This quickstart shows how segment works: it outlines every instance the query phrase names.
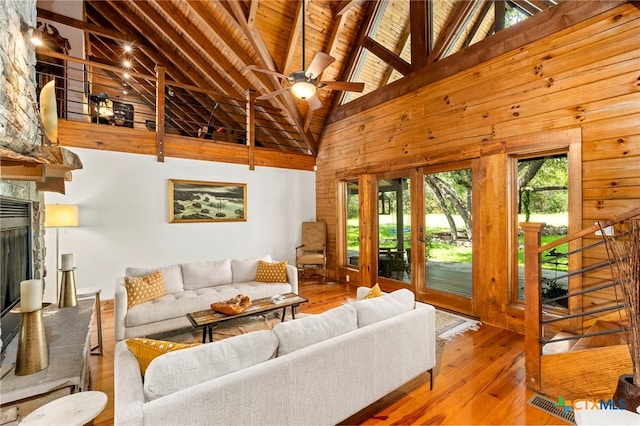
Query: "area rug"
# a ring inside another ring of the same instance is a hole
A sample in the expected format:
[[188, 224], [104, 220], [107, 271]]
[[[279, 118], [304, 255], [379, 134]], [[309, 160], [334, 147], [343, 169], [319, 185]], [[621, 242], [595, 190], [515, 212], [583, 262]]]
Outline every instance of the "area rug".
[[[273, 312], [262, 315], [256, 315], [227, 321], [220, 324], [213, 330], [214, 340], [221, 340], [226, 338], [259, 330], [268, 330], [272, 328], [281, 321], [280, 312]], [[445, 341], [449, 341], [454, 337], [470, 330], [477, 330], [480, 324], [478, 321], [472, 320], [464, 317], [440, 310], [436, 310], [436, 336]], [[173, 331], [147, 336], [150, 338], [173, 341], [180, 343], [194, 343], [202, 341], [202, 329], [195, 329], [190, 327]], [[312, 314], [297, 313], [295, 318], [301, 318]], [[284, 319], [289, 322], [292, 318], [288, 316]]]
[[448, 341], [454, 337], [470, 330], [477, 330], [481, 322], [440, 310], [436, 310], [436, 336], [443, 340]]

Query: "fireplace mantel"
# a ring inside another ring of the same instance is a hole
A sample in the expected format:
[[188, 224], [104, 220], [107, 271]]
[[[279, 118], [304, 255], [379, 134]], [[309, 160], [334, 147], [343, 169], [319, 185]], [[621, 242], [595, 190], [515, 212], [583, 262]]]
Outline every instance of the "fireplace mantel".
[[71, 181], [71, 170], [82, 169], [82, 163], [76, 154], [62, 147], [56, 146], [37, 146], [27, 154], [18, 153], [0, 146], [0, 160], [2, 164], [0, 171], [0, 178], [7, 180], [36, 181], [36, 187], [38, 191], [65, 193], [65, 181]]

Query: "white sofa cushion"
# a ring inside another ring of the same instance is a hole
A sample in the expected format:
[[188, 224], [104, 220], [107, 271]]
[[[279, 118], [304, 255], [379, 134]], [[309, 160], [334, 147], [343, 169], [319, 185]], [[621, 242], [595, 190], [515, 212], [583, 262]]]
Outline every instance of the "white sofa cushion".
[[[258, 364], [275, 357], [278, 346], [278, 340], [272, 330], [262, 330], [233, 337], [219, 341], [165, 354], [154, 359], [147, 368], [144, 380], [144, 392], [147, 402], [175, 392], [249, 367]], [[179, 356], [175, 356], [179, 352], [183, 352]]]
[[233, 283], [244, 282], [250, 282], [255, 281], [258, 265], [259, 259], [267, 262], [271, 262], [272, 260], [270, 255], [266, 255], [258, 258], [246, 259], [231, 259], [232, 269], [232, 279]]
[[273, 330], [279, 341], [278, 357], [294, 351], [357, 329], [357, 319], [356, 312], [350, 305], [344, 305], [325, 312], [321, 314], [297, 319], [294, 321], [283, 322], [276, 325]]
[[414, 293], [407, 289], [400, 289], [388, 294], [375, 298], [360, 300], [349, 304], [354, 307], [357, 313], [358, 327], [363, 327], [374, 323], [400, 314], [408, 311], [414, 309], [415, 305], [415, 298]]
[[231, 259], [226, 259], [217, 261], [191, 262], [181, 264], [184, 287], [185, 290], [189, 290], [206, 287], [211, 287], [224, 284], [228, 284], [232, 282]]
[[138, 267], [127, 267], [125, 270], [125, 276], [134, 277], [143, 277], [155, 271], [160, 270], [163, 276], [165, 287], [167, 293], [176, 293], [184, 290], [181, 264], [177, 264], [156, 268]]

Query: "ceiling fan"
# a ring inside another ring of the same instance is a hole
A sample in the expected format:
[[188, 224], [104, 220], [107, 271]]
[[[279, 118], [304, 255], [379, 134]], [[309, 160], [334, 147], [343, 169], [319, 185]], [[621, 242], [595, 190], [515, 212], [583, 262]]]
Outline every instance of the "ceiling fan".
[[364, 83], [358, 82], [334, 81], [319, 81], [319, 76], [329, 65], [335, 61], [335, 58], [323, 52], [317, 52], [311, 62], [308, 68], [304, 71], [305, 63], [305, 6], [306, 0], [302, 0], [302, 70], [293, 72], [289, 75], [251, 65], [246, 67], [258, 72], [274, 75], [287, 81], [292, 85], [263, 95], [256, 98], [259, 100], [265, 100], [289, 91], [296, 97], [303, 100], [306, 100], [311, 110], [316, 110], [322, 107], [322, 103], [316, 94], [317, 89], [338, 90], [344, 91], [361, 92], [364, 90]]

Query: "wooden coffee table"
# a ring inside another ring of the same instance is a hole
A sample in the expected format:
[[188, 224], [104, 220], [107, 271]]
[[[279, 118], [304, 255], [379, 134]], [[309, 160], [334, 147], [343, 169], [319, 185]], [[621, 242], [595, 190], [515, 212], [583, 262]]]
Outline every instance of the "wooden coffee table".
[[247, 307], [243, 312], [235, 315], [228, 315], [209, 309], [186, 314], [186, 316], [194, 327], [203, 327], [203, 334], [202, 343], [206, 343], [207, 334], [211, 343], [213, 340], [213, 329], [220, 323], [233, 319], [245, 317], [282, 309], [282, 316], [281, 321], [284, 321], [287, 306], [291, 309], [292, 318], [295, 319], [295, 310], [299, 305], [309, 300], [294, 293], [282, 294], [283, 300], [273, 303], [270, 297], [253, 300], [251, 306]]

